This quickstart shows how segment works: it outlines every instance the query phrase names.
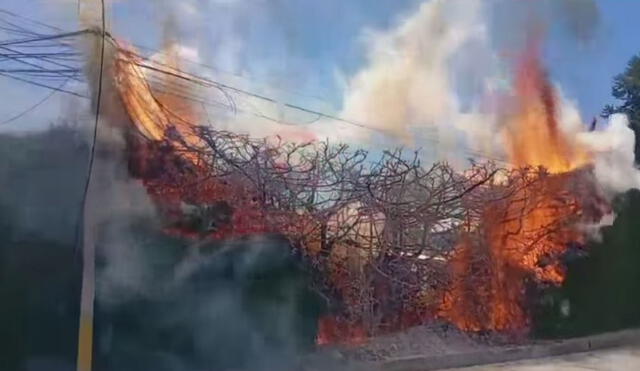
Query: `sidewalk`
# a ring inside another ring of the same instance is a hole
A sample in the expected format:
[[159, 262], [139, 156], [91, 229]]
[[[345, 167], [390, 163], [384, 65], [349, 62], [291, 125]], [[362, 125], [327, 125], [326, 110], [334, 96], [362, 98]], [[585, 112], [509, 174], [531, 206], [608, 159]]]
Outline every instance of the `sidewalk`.
[[562, 356], [498, 364], [468, 367], [464, 368], [450, 369], [450, 371], [531, 371], [625, 371], [631, 371], [640, 370], [640, 346], [634, 346], [624, 348], [594, 351], [593, 352], [572, 354]]
[[[475, 370], [571, 370], [571, 363], [562, 363], [568, 361], [582, 362], [584, 368], [578, 370], [588, 369], [593, 370], [640, 370], [640, 329], [632, 329], [579, 338], [554, 341], [543, 341], [528, 345], [479, 350], [466, 353], [446, 354], [427, 354], [388, 360], [381, 362], [376, 365], [380, 370], [389, 371], [421, 371], [450, 369]], [[553, 366], [555, 361], [559, 368], [548, 368]], [[597, 368], [597, 364], [601, 364], [604, 368]], [[589, 362], [595, 362], [596, 366], [592, 366]], [[525, 368], [515, 368], [521, 365]]]

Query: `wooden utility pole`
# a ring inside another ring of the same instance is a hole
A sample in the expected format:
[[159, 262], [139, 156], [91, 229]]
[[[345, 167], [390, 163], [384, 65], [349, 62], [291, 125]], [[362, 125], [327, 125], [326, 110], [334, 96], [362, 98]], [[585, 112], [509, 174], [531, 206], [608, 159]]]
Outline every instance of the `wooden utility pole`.
[[84, 206], [83, 228], [82, 247], [83, 262], [79, 328], [78, 343], [77, 366], [77, 371], [91, 371], [92, 367], [93, 339], [94, 306], [95, 292], [95, 256], [94, 219], [90, 206], [92, 204], [90, 196]]
[[[101, 107], [105, 51], [106, 24], [105, 19], [105, 0], [79, 0], [79, 13], [84, 13], [84, 6], [86, 2], [92, 2], [88, 6], [95, 5], [99, 6], [100, 22], [100, 34], [88, 34], [92, 37], [100, 35], [99, 64], [97, 87], [94, 94], [95, 112], [95, 117], [92, 142], [86, 182], [83, 196], [82, 217], [78, 221], [82, 227], [82, 260], [83, 264], [78, 341], [77, 365], [77, 371], [92, 371], [95, 288], [95, 262], [96, 248], [95, 244], [96, 208], [91, 192], [93, 167], [95, 157], [98, 134]], [[79, 14], [82, 21], [84, 14]], [[93, 58], [89, 57], [88, 61], [92, 62]], [[94, 69], [88, 68], [89, 72]]]

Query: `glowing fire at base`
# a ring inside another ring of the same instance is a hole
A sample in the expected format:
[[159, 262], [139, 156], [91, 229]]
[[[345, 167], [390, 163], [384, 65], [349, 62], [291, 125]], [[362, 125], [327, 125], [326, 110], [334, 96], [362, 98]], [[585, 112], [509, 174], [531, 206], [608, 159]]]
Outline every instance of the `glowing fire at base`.
[[333, 316], [327, 316], [320, 318], [318, 325], [318, 334], [315, 342], [319, 345], [324, 345], [338, 343], [347, 341], [350, 344], [360, 344], [365, 342], [369, 337], [369, 335], [362, 325], [346, 323], [341, 322]]
[[[582, 236], [576, 227], [581, 220], [581, 210], [580, 195], [574, 193], [577, 189], [574, 182], [582, 180], [581, 173], [557, 175], [551, 175], [537, 171], [533, 172], [517, 171], [507, 189], [517, 191], [502, 200], [495, 202], [485, 209], [478, 226], [458, 245], [458, 251], [452, 261], [453, 280], [451, 288], [445, 295], [442, 311], [444, 317], [463, 329], [472, 331], [489, 330], [507, 330], [518, 331], [525, 330], [529, 324], [526, 299], [527, 280], [558, 285], [563, 282], [565, 274], [560, 259], [571, 242], [582, 242]], [[523, 185], [528, 181], [536, 182], [534, 187]]]

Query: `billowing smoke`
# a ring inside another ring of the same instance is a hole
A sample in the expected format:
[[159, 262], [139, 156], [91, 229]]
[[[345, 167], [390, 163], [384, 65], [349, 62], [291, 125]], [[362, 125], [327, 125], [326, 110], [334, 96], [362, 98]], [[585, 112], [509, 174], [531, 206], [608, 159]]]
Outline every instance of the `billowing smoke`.
[[[246, 240], [206, 244], [195, 249], [182, 241], [166, 237], [147, 224], [129, 219], [114, 222], [103, 231], [117, 232], [119, 237], [103, 240], [101, 246], [104, 260], [98, 287], [97, 344], [97, 363], [109, 370], [138, 370], [140, 365], [157, 370], [177, 371], [219, 369], [267, 370], [293, 367], [299, 356], [313, 347], [318, 304], [309, 290], [303, 273], [291, 258], [288, 243], [276, 237], [256, 237]], [[115, 249], [119, 252], [106, 252]]]
[[[500, 157], [502, 146], [495, 133], [500, 124], [498, 117], [511, 91], [510, 61], [504, 55], [519, 53], [534, 30], [558, 27], [577, 39], [587, 41], [595, 37], [599, 23], [598, 7], [593, 0], [538, 1], [534, 2], [501, 0], [488, 2], [476, 0], [425, 1], [385, 30], [364, 30], [362, 37], [366, 43], [366, 61], [364, 66], [346, 78], [339, 116], [374, 130], [287, 109], [278, 104], [244, 96], [232, 95], [234, 109], [207, 106], [203, 115], [218, 128], [248, 133], [260, 137], [280, 134], [283, 138], [295, 141], [306, 141], [328, 137], [363, 145], [369, 142], [376, 130], [386, 134], [386, 144], [394, 146], [397, 142], [425, 149], [423, 154], [429, 161], [446, 159], [462, 168], [470, 157]], [[178, 3], [165, 2], [166, 13], [172, 13], [183, 37], [175, 39], [194, 61], [214, 64], [230, 74], [204, 68], [196, 72], [240, 88], [265, 94], [278, 100], [287, 101], [291, 98], [276, 89], [265, 89], [265, 84], [240, 78], [246, 72], [270, 72], [283, 64], [271, 60], [257, 61], [250, 55], [248, 42], [251, 32], [238, 26], [247, 22], [273, 23], [286, 29], [287, 24], [270, 18], [284, 2], [256, 2], [251, 6], [239, 1], [214, 1], [205, 5], [186, 1]], [[297, 57], [287, 54], [285, 43], [276, 35], [271, 46], [273, 57], [284, 57], [288, 64]], [[306, 70], [284, 85], [304, 85], [315, 71]], [[215, 24], [206, 31], [197, 24], [210, 22], [202, 13], [215, 13]], [[227, 98], [212, 89], [208, 94], [214, 102], [225, 103]], [[84, 5], [83, 19], [96, 19], [96, 10]], [[207, 34], [213, 38], [213, 45], [203, 45], [199, 38], [209, 41]], [[321, 111], [332, 111], [322, 106]], [[225, 17], [216, 17], [222, 11]]]
[[[427, 161], [446, 160], [459, 167], [466, 166], [468, 158], [500, 158], [505, 152], [500, 132], [505, 120], [511, 113], [514, 90], [511, 65], [515, 60], [503, 57], [505, 50], [517, 57], [535, 37], [544, 40], [545, 31], [557, 25], [576, 40], [587, 42], [594, 38], [599, 28], [599, 12], [595, 2], [578, 0], [527, 2], [497, 1], [434, 1], [425, 2], [395, 27], [384, 32], [370, 32], [367, 36], [369, 50], [366, 65], [351, 78], [344, 95], [342, 115], [356, 122], [361, 122], [402, 140], [406, 144], [422, 148]], [[634, 136], [623, 115], [612, 116], [605, 129], [589, 133], [575, 102], [563, 92], [562, 87], [554, 83], [558, 101], [557, 119], [560, 127], [571, 138], [576, 138], [591, 153], [596, 178], [604, 190], [611, 196], [639, 186], [640, 175], [633, 162]], [[370, 132], [353, 128], [351, 138], [356, 141], [369, 139]], [[511, 13], [517, 21], [507, 21], [499, 14]]]
[[[551, 22], [559, 17], [567, 21], [565, 25], [572, 35], [583, 38], [590, 37], [597, 28], [597, 8], [589, 1], [538, 2], [482, 1], [447, 1], [435, 0], [425, 2], [394, 28], [381, 32], [371, 32], [367, 35], [368, 45], [367, 64], [350, 79], [343, 100], [343, 116], [400, 138], [407, 145], [436, 150], [426, 151], [427, 160], [448, 160], [459, 166], [465, 166], [467, 157], [501, 157], [503, 145], [498, 135], [504, 116], [509, 114], [511, 98], [513, 94], [511, 60], [504, 57], [504, 50], [516, 56], [522, 53], [530, 42], [535, 30], [551, 26]], [[561, 127], [573, 133], [581, 130], [581, 120], [574, 103], [561, 94], [559, 117]], [[505, 9], [528, 14], [529, 18], [518, 24], [503, 23], [498, 16]], [[353, 138], [367, 137], [370, 132], [353, 129]]]
[[587, 42], [593, 39], [599, 29], [600, 23], [600, 15], [597, 3], [593, 0], [563, 0], [559, 1], [551, 1], [552, 6], [556, 6], [552, 10], [553, 14], [556, 14], [565, 24], [568, 30], [579, 40], [583, 42]]
[[[420, 146], [440, 146], [442, 150], [436, 158], [454, 158], [456, 148], [468, 146], [467, 138], [460, 138], [462, 129], [474, 134], [474, 141], [490, 140], [485, 134], [491, 131], [493, 120], [491, 116], [481, 112], [477, 89], [483, 90], [489, 83], [494, 58], [490, 49], [487, 30], [483, 15], [483, 7], [480, 1], [437, 1], [424, 2], [416, 12], [406, 19], [396, 28], [388, 32], [374, 33], [369, 34], [369, 49], [367, 66], [361, 70], [350, 80], [344, 99], [343, 116], [352, 120], [366, 123], [371, 127], [401, 138], [408, 144]], [[469, 94], [466, 105], [457, 92], [459, 86]], [[428, 132], [427, 143], [420, 143], [423, 132]], [[484, 130], [477, 130], [478, 126], [483, 126]]]
[[601, 131], [585, 133], [581, 134], [580, 140], [587, 145], [595, 153], [594, 166], [595, 174], [599, 181], [606, 191], [612, 194], [622, 193], [632, 188], [640, 189], [640, 171], [636, 168], [634, 160], [635, 136], [633, 131], [629, 126], [628, 118], [622, 114], [615, 114], [610, 116], [605, 128]]
[[[292, 367], [298, 356], [314, 346], [317, 319], [322, 305], [313, 293], [299, 262], [291, 255], [291, 248], [286, 240], [273, 236], [262, 236], [240, 241], [215, 242], [209, 241], [187, 241], [166, 236], [158, 214], [141, 181], [131, 177], [127, 161], [127, 138], [137, 135], [116, 87], [117, 73], [114, 69], [114, 42], [107, 40], [103, 73], [102, 98], [96, 145], [96, 153], [84, 222], [84, 243], [95, 246], [97, 259], [95, 287], [96, 291], [96, 309], [95, 362], [104, 370], [137, 370], [141, 368], [170, 371], [220, 369], [268, 370]], [[92, 89], [97, 92], [99, 77], [100, 38], [90, 34], [86, 43], [88, 80]]]

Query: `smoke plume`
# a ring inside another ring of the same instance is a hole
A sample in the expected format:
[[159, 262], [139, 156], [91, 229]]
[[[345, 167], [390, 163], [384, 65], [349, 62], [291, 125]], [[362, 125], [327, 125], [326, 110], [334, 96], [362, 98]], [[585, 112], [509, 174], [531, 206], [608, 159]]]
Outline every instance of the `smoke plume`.
[[596, 177], [605, 190], [612, 194], [622, 193], [632, 188], [640, 189], [640, 171], [636, 168], [634, 160], [635, 136], [633, 131], [629, 126], [628, 118], [622, 114], [615, 114], [610, 117], [604, 130], [593, 132], [584, 133], [578, 138], [592, 150], [595, 156], [594, 163], [594, 169]]
[[[180, 240], [165, 236], [160, 215], [149, 198], [141, 181], [130, 176], [128, 164], [128, 137], [137, 135], [127, 106], [117, 87], [118, 71], [114, 63], [117, 58], [114, 41], [107, 40], [103, 73], [102, 102], [95, 145], [96, 151], [84, 230], [97, 252], [96, 285], [96, 362], [107, 370], [139, 370], [142, 364], [145, 368], [169, 371], [219, 369], [267, 370], [292, 368], [300, 355], [313, 347], [320, 304], [310, 289], [305, 274], [291, 254], [288, 242], [276, 236], [261, 236], [239, 241], [216, 242]], [[86, 46], [88, 79], [95, 92], [99, 88], [100, 38], [89, 34]], [[170, 42], [165, 54], [156, 57], [170, 63], [172, 55], [183, 50]]]
[[[401, 138], [406, 143], [419, 146], [442, 146], [438, 158], [454, 158], [457, 147], [470, 145], [461, 135], [466, 132], [475, 136], [476, 141], [490, 140], [484, 133], [490, 132], [493, 120], [490, 114], [485, 114], [480, 110], [477, 89], [484, 90], [491, 77], [490, 67], [493, 57], [483, 16], [483, 7], [481, 1], [445, 1], [437, 0], [423, 3], [416, 12], [403, 21], [398, 27], [387, 32], [372, 33], [368, 36], [369, 42], [368, 62], [349, 82], [343, 101], [343, 116], [355, 121], [363, 122], [374, 128]], [[426, 144], [409, 140], [415, 136], [418, 141], [421, 131], [430, 130], [434, 133]], [[457, 91], [458, 85], [473, 96], [466, 97], [469, 102], [466, 110]], [[476, 130], [480, 124], [485, 130]]]

